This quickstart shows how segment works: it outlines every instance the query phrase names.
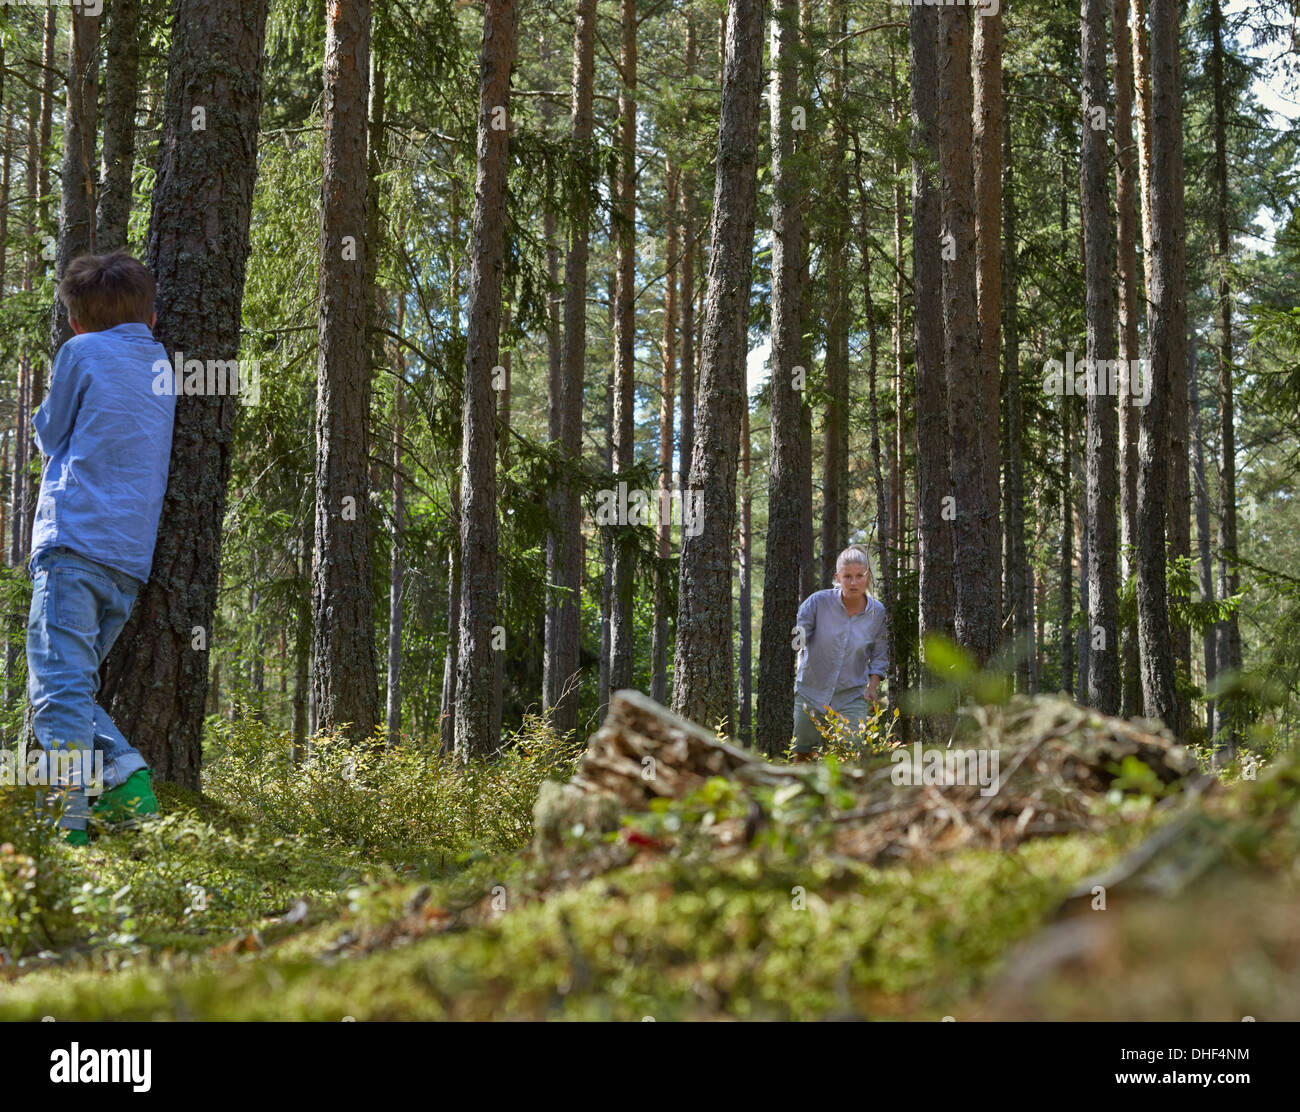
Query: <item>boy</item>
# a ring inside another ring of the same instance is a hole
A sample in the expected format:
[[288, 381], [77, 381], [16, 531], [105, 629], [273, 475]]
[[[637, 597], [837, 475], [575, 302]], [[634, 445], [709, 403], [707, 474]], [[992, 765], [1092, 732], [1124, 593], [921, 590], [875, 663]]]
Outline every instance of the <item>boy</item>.
[[[34, 520], [29, 574], [34, 585], [26, 640], [34, 734], [45, 752], [72, 751], [83, 771], [102, 753], [104, 794], [94, 809], [108, 823], [128, 825], [158, 814], [146, 763], [96, 702], [101, 665], [128, 618], [138, 592], [149, 578], [160, 513], [168, 477], [175, 395], [153, 391], [154, 363], [169, 361], [165, 349], [153, 337], [155, 279], [143, 265], [124, 253], [80, 257], [70, 263], [58, 290], [74, 332], [55, 357], [48, 395], [32, 421], [34, 438], [46, 461]], [[83, 777], [72, 776], [60, 825], [71, 844], [86, 844], [89, 812]]]
[[874, 704], [888, 665], [884, 605], [869, 593], [873, 585], [868, 554], [858, 546], [850, 546], [837, 556], [836, 586], [813, 594], [800, 605], [796, 621], [805, 639], [797, 670], [794, 718], [795, 760], [808, 760], [822, 740], [817, 728], [828, 707], [847, 719], [849, 730], [857, 731], [869, 713], [868, 701]]

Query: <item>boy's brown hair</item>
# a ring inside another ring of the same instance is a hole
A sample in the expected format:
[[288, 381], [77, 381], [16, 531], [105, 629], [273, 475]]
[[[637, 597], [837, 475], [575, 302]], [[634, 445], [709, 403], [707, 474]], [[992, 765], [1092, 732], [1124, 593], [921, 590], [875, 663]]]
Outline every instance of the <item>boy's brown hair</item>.
[[74, 318], [82, 329], [89, 332], [101, 331], [126, 323], [138, 322], [148, 324], [152, 315], [156, 285], [154, 277], [138, 260], [122, 251], [109, 254], [80, 256], [69, 263], [58, 289], [59, 296], [66, 306], [70, 318]]

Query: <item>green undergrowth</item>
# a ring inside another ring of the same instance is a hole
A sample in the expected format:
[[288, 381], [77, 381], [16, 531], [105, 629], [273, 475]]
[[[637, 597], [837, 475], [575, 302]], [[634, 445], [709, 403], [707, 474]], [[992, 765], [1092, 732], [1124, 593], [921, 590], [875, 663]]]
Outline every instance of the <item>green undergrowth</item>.
[[[175, 951], [147, 958], [100, 955], [98, 966], [40, 971], [9, 984], [0, 998], [0, 1018], [118, 1018], [303, 1019], [526, 1018], [617, 1019], [890, 1017], [934, 1019], [983, 980], [1011, 942], [1030, 934], [1075, 879], [1111, 859], [1115, 847], [1096, 837], [1072, 837], [1030, 844], [1013, 853], [968, 852], [919, 868], [873, 869], [846, 861], [777, 862], [744, 855], [710, 867], [668, 857], [635, 861], [573, 886], [533, 892], [529, 866], [522, 858], [427, 886], [398, 883], [357, 886], [336, 918], [258, 952], [215, 957]], [[476, 889], [482, 918], [457, 923], [454, 908]]]
[[[750, 790], [716, 779], [688, 797], [630, 817], [614, 835], [573, 828], [547, 853], [530, 850], [532, 804], [542, 779], [567, 777], [577, 754], [537, 723], [499, 761], [465, 768], [413, 746], [352, 746], [324, 738], [304, 761], [293, 761], [286, 741], [248, 722], [210, 740], [203, 794], [160, 785], [163, 820], [136, 833], [98, 836], [88, 848], [66, 847], [24, 813], [21, 793], [9, 791], [0, 804], [0, 1019], [435, 1019], [937, 1018], [959, 1013], [997, 973], [1016, 943], [1036, 933], [1079, 880], [1109, 866], [1174, 811], [1144, 793], [1140, 768], [1127, 771], [1102, 832], [1035, 839], [1013, 850], [972, 849], [877, 869], [836, 854], [831, 814], [850, 803], [837, 761], [820, 764], [800, 788]], [[1255, 782], [1238, 783], [1212, 806], [1236, 865], [1276, 870], [1300, 847], [1300, 771], [1281, 763]]]

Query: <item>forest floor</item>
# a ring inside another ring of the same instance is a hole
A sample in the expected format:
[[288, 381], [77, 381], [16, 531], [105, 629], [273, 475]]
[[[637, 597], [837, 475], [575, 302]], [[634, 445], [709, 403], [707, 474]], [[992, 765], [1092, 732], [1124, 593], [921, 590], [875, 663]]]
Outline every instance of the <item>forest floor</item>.
[[[722, 777], [622, 819], [616, 832], [567, 827], [550, 846], [531, 839], [531, 808], [543, 779], [567, 777], [575, 759], [534, 722], [512, 756], [492, 766], [462, 770], [418, 750], [355, 753], [322, 744], [308, 768], [282, 759], [287, 741], [244, 723], [215, 741], [203, 795], [160, 785], [164, 819], [132, 834], [103, 835], [81, 849], [54, 842], [0, 810], [0, 961], [0, 1019], [800, 1019], [1300, 1019], [1300, 763], [1277, 758], [1252, 781], [1162, 785], [1131, 764], [1091, 798], [1074, 829], [1035, 837], [1023, 816], [1013, 845], [940, 837], [916, 819], [889, 849], [855, 855], [844, 817], [859, 803], [851, 767], [829, 760], [797, 786], [759, 792]], [[1065, 752], [1082, 744], [1063, 727], [1052, 735]]]

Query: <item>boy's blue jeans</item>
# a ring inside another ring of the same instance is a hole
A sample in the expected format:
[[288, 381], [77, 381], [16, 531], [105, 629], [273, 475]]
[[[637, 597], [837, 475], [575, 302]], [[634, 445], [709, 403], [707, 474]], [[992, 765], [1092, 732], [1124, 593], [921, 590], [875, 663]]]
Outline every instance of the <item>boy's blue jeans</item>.
[[[34, 585], [27, 633], [28, 694], [33, 706], [33, 731], [44, 750], [102, 751], [104, 789], [113, 789], [147, 764], [95, 700], [100, 685], [99, 668], [126, 623], [141, 584], [128, 574], [95, 562], [62, 545], [42, 550], [31, 560], [29, 573]], [[60, 826], [66, 829], [85, 829], [90, 808], [83, 789], [69, 792]]]

